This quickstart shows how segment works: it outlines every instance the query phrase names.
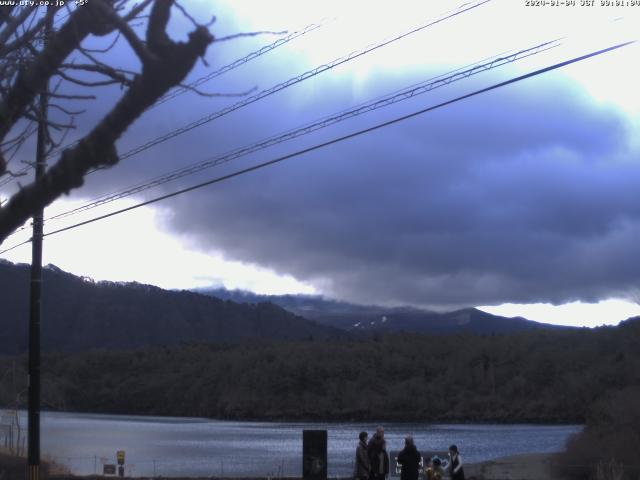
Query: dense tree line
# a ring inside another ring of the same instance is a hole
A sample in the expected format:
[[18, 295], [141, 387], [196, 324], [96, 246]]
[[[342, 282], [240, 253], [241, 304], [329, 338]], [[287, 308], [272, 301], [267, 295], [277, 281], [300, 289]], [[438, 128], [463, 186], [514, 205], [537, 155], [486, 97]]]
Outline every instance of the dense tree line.
[[576, 479], [590, 478], [597, 479], [635, 479], [640, 478], [640, 399], [640, 387], [636, 384], [619, 389], [603, 392], [600, 398], [589, 407], [587, 415], [587, 422], [584, 430], [569, 440], [566, 451], [557, 456], [557, 474], [563, 478]]
[[[319, 340], [242, 343], [238, 345], [192, 345], [152, 348], [126, 352], [95, 352], [74, 354], [49, 354], [44, 357], [43, 384], [44, 404], [53, 409], [76, 411], [191, 416], [237, 419], [417, 420], [436, 421], [561, 422], [584, 422], [590, 407], [610, 393], [640, 383], [640, 353], [636, 347], [640, 338], [640, 320], [633, 320], [616, 327], [570, 331], [538, 331], [502, 336], [427, 336], [403, 334], [365, 339]], [[12, 375], [1, 375], [0, 403], [8, 404], [12, 399], [10, 382]], [[17, 357], [2, 357], [0, 361], [0, 372], [8, 372]], [[21, 357], [17, 367], [24, 369], [24, 361]]]

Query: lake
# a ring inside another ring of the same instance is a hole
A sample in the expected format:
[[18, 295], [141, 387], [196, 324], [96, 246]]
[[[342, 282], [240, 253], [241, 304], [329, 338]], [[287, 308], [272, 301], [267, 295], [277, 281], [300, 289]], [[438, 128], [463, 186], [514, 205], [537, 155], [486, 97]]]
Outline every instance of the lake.
[[[371, 434], [375, 429], [376, 423], [296, 423], [219, 421], [195, 418], [150, 417], [44, 412], [41, 423], [41, 454], [67, 467], [75, 474], [101, 473], [103, 463], [116, 463], [116, 450], [126, 451], [126, 473], [133, 476], [156, 475], [161, 476], [261, 476], [268, 477], [301, 475], [302, 433], [304, 429], [328, 429], [328, 473], [330, 477], [351, 475], [358, 432], [365, 430]], [[554, 452], [562, 450], [569, 436], [581, 430], [583, 426], [430, 424], [426, 423], [383, 424], [389, 450], [401, 450], [405, 435], [413, 435], [418, 449], [424, 452], [446, 450], [451, 443], [457, 443], [465, 463], [472, 463], [519, 453]], [[26, 412], [22, 412], [22, 424], [26, 432]]]

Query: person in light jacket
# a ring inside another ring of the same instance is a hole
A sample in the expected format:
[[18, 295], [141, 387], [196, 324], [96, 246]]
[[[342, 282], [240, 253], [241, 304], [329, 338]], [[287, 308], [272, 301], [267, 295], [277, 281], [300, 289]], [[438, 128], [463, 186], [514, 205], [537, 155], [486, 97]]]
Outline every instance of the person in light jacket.
[[449, 463], [448, 468], [451, 480], [465, 480], [464, 471], [462, 461], [458, 449], [456, 445], [451, 445], [449, 448]]
[[356, 454], [354, 474], [354, 478], [357, 480], [369, 480], [371, 473], [371, 465], [367, 450], [367, 440], [368, 434], [364, 430], [359, 435], [359, 442], [356, 449]]

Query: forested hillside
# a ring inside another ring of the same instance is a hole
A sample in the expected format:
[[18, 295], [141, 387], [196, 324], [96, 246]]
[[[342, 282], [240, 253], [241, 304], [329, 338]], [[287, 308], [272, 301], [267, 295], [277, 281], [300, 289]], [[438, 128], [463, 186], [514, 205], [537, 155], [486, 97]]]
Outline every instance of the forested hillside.
[[[49, 408], [76, 411], [153, 414], [245, 419], [407, 420], [529, 422], [584, 422], [589, 405], [606, 394], [631, 385], [640, 385], [640, 319], [633, 319], [615, 327], [569, 331], [539, 331], [499, 336], [450, 335], [446, 336], [394, 335], [361, 340], [303, 341], [248, 343], [233, 346], [199, 345], [154, 348], [130, 352], [97, 352], [78, 354], [54, 354], [45, 356], [43, 378], [44, 402]], [[6, 404], [14, 398], [9, 394], [12, 376], [7, 373], [13, 364], [24, 370], [25, 359], [5, 358], [0, 359], [1, 402]]]
[[[343, 335], [342, 331], [306, 320], [271, 303], [239, 304], [186, 291], [168, 291], [149, 285], [134, 283], [96, 282], [67, 273], [53, 266], [48, 266], [43, 269], [42, 320], [42, 343], [44, 351], [80, 351], [92, 349], [129, 349], [152, 345], [173, 345], [191, 342], [231, 342], [255, 338], [282, 339], [325, 338]], [[0, 261], [0, 303], [2, 307], [0, 326], [0, 354], [14, 354], [27, 351], [29, 266]]]
[[[76, 352], [94, 349], [121, 350], [144, 347], [199, 342], [238, 342], [250, 339], [318, 339], [404, 332], [427, 333], [473, 333], [478, 334], [520, 332], [535, 329], [558, 329], [562, 327], [538, 323], [521, 318], [506, 318], [471, 309], [447, 313], [438, 313], [409, 308], [389, 308], [356, 305], [309, 296], [259, 296], [245, 292], [230, 296], [228, 291], [217, 290], [224, 298], [187, 291], [172, 291], [137, 283], [95, 281], [65, 272], [49, 264], [43, 271], [42, 324], [42, 343], [44, 351], [63, 351]], [[18, 265], [0, 260], [0, 303], [3, 307], [0, 325], [0, 354], [17, 354], [26, 351], [28, 326], [29, 265]]]

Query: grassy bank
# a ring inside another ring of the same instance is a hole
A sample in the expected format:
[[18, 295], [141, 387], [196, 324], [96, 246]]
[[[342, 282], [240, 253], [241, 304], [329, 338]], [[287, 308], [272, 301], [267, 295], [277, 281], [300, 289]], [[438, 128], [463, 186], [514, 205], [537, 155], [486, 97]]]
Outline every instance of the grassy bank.
[[[551, 464], [554, 456], [549, 454], [527, 454], [508, 457], [475, 464], [466, 465], [465, 469], [468, 479], [485, 480], [526, 480], [530, 479], [543, 480], [556, 480], [560, 477], [552, 473]], [[26, 469], [26, 459], [18, 458], [0, 454], [0, 480], [24, 480]], [[98, 475], [82, 476], [76, 476], [57, 471], [55, 467], [45, 463], [42, 478], [46, 480], [103, 480], [107, 478], [122, 478], [120, 477], [106, 477]], [[203, 477], [199, 478], [193, 477], [170, 477], [175, 480], [266, 480], [266, 477]], [[151, 480], [153, 477], [123, 477], [132, 480]], [[286, 480], [302, 480], [298, 477], [286, 477]], [[337, 480], [350, 480], [349, 476]], [[169, 478], [167, 477], [156, 477], [154, 478]], [[336, 480], [334, 476], [330, 480]]]

